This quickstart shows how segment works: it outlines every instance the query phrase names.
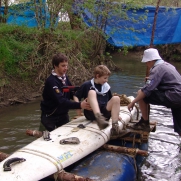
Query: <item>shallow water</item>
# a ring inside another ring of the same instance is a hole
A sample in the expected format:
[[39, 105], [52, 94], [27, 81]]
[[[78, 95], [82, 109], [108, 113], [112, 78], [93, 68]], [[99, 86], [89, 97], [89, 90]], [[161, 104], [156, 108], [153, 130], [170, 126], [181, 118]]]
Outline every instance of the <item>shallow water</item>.
[[[141, 169], [140, 180], [151, 181], [177, 181], [181, 180], [181, 171], [177, 169], [181, 166], [181, 156], [179, 152], [180, 150], [180, 141], [178, 137], [177, 133], [174, 133], [173, 128], [172, 118], [170, 110], [164, 107], [160, 106], [151, 106], [150, 119], [152, 121], [157, 121], [157, 127], [156, 132], [151, 132], [149, 140], [149, 156], [145, 160]], [[1, 110], [0, 117], [0, 151], [7, 153], [11, 153], [24, 146], [34, 140], [36, 138], [25, 135], [26, 129], [38, 130], [40, 123], [40, 98], [30, 103], [4, 108]], [[112, 89], [112, 93], [125, 94], [128, 96], [136, 96], [136, 92], [143, 86], [144, 82], [145, 73], [145, 69], [144, 65], [140, 63], [140, 60], [135, 59], [118, 55], [114, 57], [114, 62], [124, 70], [120, 72], [113, 73], [109, 79], [110, 84]], [[176, 66], [181, 74], [181, 64], [176, 64]], [[70, 111], [70, 117], [75, 117], [75, 111]]]

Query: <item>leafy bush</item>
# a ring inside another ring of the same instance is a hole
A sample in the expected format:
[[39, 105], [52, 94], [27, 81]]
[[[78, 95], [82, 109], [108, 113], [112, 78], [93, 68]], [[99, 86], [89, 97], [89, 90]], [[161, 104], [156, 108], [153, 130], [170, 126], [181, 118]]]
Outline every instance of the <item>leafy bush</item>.
[[37, 40], [33, 38], [35, 33], [35, 30], [30, 28], [13, 26], [2, 24], [1, 23], [0, 34], [1, 39], [0, 44], [0, 60], [1, 68], [4, 68], [4, 71], [9, 75], [23, 76], [27, 74], [27, 69], [30, 65], [31, 63], [30, 58], [37, 45]]

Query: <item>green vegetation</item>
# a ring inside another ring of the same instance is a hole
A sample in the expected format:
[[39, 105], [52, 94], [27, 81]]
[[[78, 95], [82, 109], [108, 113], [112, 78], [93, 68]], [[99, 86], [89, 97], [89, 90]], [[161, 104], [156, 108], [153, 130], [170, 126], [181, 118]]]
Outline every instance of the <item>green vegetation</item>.
[[37, 45], [37, 41], [33, 38], [35, 35], [35, 30], [24, 27], [9, 26], [5, 24], [1, 24], [0, 35], [1, 39], [0, 54], [0, 62], [1, 66], [6, 73], [6, 74], [14, 76], [20, 76], [25, 77], [29, 68], [28, 68], [32, 62], [27, 60], [31, 57], [32, 51], [33, 53], [36, 45]]
[[[6, 75], [17, 76], [15, 77], [24, 78], [29, 77], [29, 75], [33, 73], [37, 74], [37, 71], [41, 71], [39, 68], [43, 66], [49, 62], [53, 54], [59, 51], [64, 53], [68, 55], [73, 52], [77, 51], [77, 54], [80, 50], [82, 55], [76, 55], [79, 60], [86, 58], [92, 44], [90, 40], [86, 40], [85, 34], [80, 31], [74, 31], [70, 29], [65, 30], [65, 23], [59, 25], [64, 27], [63, 33], [61, 29], [57, 28], [57, 31], [51, 32], [50, 34], [49, 30], [41, 32], [35, 28], [30, 28], [19, 26], [14, 26], [3, 24], [1, 24], [0, 29], [0, 35], [1, 39], [0, 44], [0, 66]], [[85, 41], [81, 41], [82, 38]]]
[[[98, 4], [98, 8], [95, 10], [94, 6], [96, 2], [95, 0], [85, 0], [83, 6], [89, 9], [89, 11], [93, 13], [95, 17], [95, 22], [89, 22], [94, 23], [91, 29], [89, 28], [81, 21], [80, 14], [73, 14], [72, 7], [73, 0], [59, 1], [61, 0], [51, 1], [47, 0], [48, 8], [50, 15], [50, 27], [45, 29], [45, 23], [41, 17], [42, 16], [37, 16], [38, 28], [29, 28], [22, 26], [18, 26], [8, 25], [5, 23], [9, 13], [5, 12], [5, 16], [0, 15], [0, 85], [0, 101], [9, 98], [7, 93], [11, 90], [15, 92], [20, 92], [19, 86], [25, 89], [26, 85], [33, 87], [33, 90], [40, 90], [44, 83], [44, 81], [52, 69], [51, 62], [52, 55], [57, 52], [61, 52], [67, 55], [69, 59], [70, 65], [68, 73], [73, 84], [78, 85], [92, 76], [91, 69], [98, 64], [107, 64], [110, 69], [114, 69], [117, 68], [111, 60], [111, 55], [109, 52], [105, 52], [106, 46], [106, 37], [103, 31], [106, 21], [109, 17], [109, 13], [110, 11], [117, 16], [118, 15], [126, 19], [128, 19], [126, 12], [130, 8], [134, 9], [134, 13], [136, 14], [137, 8], [141, 7], [146, 4], [156, 5], [156, 1], [146, 0], [141, 1], [139, 0], [133, 0], [117, 1], [127, 3], [127, 7], [123, 10], [117, 2], [117, 4], [105, 3], [104, 6]], [[68, 22], [57, 22], [56, 20], [61, 9], [62, 14], [68, 14], [70, 21]], [[40, 7], [45, 5], [35, 3], [32, 7], [36, 14], [41, 14]], [[119, 27], [113, 22], [112, 22], [115, 27], [112, 31], [121, 31], [121, 27]], [[117, 50], [123, 52], [126, 54], [131, 47], [124, 47], [123, 50]], [[141, 22], [147, 17], [147, 11], [140, 19]], [[8, 5], [5, 0], [4, 3], [8, 10]], [[18, 11], [22, 11], [24, 8], [20, 8]], [[130, 21], [135, 22], [133, 17]], [[147, 30], [139, 30], [143, 32]], [[179, 57], [175, 56], [179, 61]], [[22, 87], [18, 85], [22, 83]], [[166, 47], [170, 50], [169, 46]], [[100, 14], [102, 18], [100, 19]], [[25, 97], [24, 92], [23, 95]]]

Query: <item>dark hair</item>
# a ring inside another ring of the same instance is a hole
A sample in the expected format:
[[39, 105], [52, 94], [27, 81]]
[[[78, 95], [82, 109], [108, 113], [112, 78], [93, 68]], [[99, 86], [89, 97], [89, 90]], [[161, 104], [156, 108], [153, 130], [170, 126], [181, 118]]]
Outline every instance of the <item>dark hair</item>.
[[64, 62], [68, 62], [68, 58], [63, 54], [62, 53], [58, 53], [54, 55], [52, 59], [52, 65], [54, 69], [56, 65], [57, 66], [60, 64], [58, 63]]

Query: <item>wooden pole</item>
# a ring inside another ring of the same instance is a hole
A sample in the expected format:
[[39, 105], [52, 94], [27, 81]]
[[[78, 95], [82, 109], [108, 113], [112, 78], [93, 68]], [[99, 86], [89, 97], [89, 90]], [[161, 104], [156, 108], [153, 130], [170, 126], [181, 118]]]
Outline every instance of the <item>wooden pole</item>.
[[161, 0], [158, 0], [157, 3], [157, 4], [155, 12], [153, 25], [152, 30], [152, 34], [151, 38], [150, 47], [153, 47], [154, 35], [156, 26], [156, 22], [158, 13], [159, 7]]
[[8, 156], [9, 158], [9, 155], [5, 153], [1, 152], [0, 153], [0, 162], [7, 158]]
[[[154, 17], [152, 29], [152, 33], [151, 37], [150, 46], [148, 47], [153, 48], [154, 44], [153, 46], [155, 32], [156, 26], [156, 22], [159, 9], [159, 7], [161, 0], [158, 0], [157, 3], [157, 4]], [[149, 69], [147, 66], [146, 73], [146, 77], [150, 76], [149, 75]]]
[[33, 136], [39, 138], [44, 134], [40, 131], [34, 130], [26, 130], [26, 134], [30, 136]]
[[[161, 0], [158, 0], [157, 3], [156, 9], [155, 12], [153, 24], [152, 29], [152, 33], [151, 37], [150, 46], [148, 47], [153, 48], [154, 47], [153, 43], [154, 41], [154, 37], [156, 26], [157, 14], [158, 16], [159, 7]], [[145, 82], [146, 80], [149, 76], [149, 72], [150, 70], [147, 66], [146, 71], [146, 75]], [[149, 104], [147, 109], [148, 111], [148, 116], [149, 118], [150, 110], [150, 106]]]
[[114, 151], [119, 153], [123, 153], [127, 154], [134, 155], [138, 154], [144, 156], [148, 156], [148, 152], [144, 150], [140, 150], [136, 148], [132, 148], [117, 146], [105, 144], [102, 146], [102, 148], [110, 151]]
[[57, 179], [59, 181], [95, 181], [89, 178], [85, 178], [81, 176], [78, 176], [74, 174], [63, 171], [59, 173]]

